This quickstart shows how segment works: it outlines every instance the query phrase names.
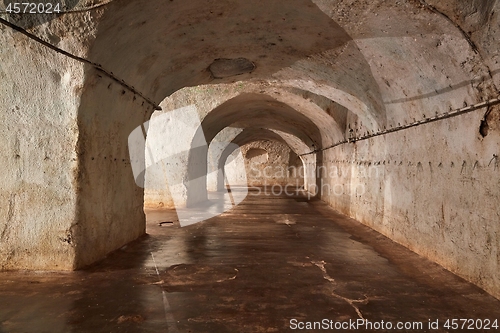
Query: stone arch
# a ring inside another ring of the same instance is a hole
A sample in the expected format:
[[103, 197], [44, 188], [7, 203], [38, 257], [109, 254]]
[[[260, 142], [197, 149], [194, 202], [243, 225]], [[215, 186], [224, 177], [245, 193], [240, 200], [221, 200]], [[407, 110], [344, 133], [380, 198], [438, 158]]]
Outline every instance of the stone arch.
[[[287, 146], [297, 155], [299, 155], [303, 152], [305, 152], [304, 149], [300, 150], [295, 149], [290, 146], [288, 141], [278, 134], [270, 130], [262, 128], [246, 128], [231, 141], [236, 145], [229, 145], [225, 148], [217, 162], [218, 167], [217, 168], [218, 171], [217, 176], [217, 190], [223, 190], [224, 178], [224, 166], [226, 163], [227, 159], [233, 152], [236, 148], [252, 142], [264, 139], [279, 142]], [[306, 166], [302, 160], [302, 162], [305, 170]]]
[[239, 127], [258, 127], [276, 130], [288, 133], [300, 139], [311, 151], [321, 147], [321, 133], [317, 126], [308, 118], [287, 105], [263, 94], [241, 94], [217, 107], [204, 118], [193, 140], [192, 147], [197, 147], [196, 153], [190, 153], [188, 163], [187, 182], [187, 206], [192, 205], [207, 199], [206, 181], [208, 148], [206, 144], [202, 146], [201, 141], [205, 140], [209, 144], [217, 134], [224, 128], [228, 126]]
[[[487, 6], [465, 1], [356, 2], [324, 0], [276, 0], [263, 7], [258, 0], [226, 2], [137, 0], [126, 2], [116, 1], [96, 10], [62, 15], [42, 27], [34, 27], [30, 32], [79, 57], [86, 58], [89, 62], [79, 62], [2, 25], [0, 57], [7, 66], [0, 67], [0, 104], [10, 110], [0, 113], [1, 121], [9, 130], [1, 133], [5, 175], [12, 175], [3, 186], [1, 219], [0, 266], [4, 268], [70, 269], [83, 267], [145, 233], [142, 194], [133, 181], [126, 142], [131, 131], [148, 120], [156, 103], [183, 87], [260, 79], [271, 87], [291, 86], [338, 102], [349, 109], [346, 124], [373, 131], [398, 124], [411, 123], [467, 105], [497, 97], [499, 84], [498, 23], [499, 2], [489, 1]], [[364, 200], [365, 213], [346, 209], [359, 199], [352, 197], [328, 201], [359, 218], [378, 216], [373, 226], [395, 239], [434, 259], [498, 295], [498, 275], [483, 261], [465, 260], [469, 249], [456, 247], [454, 239], [432, 240], [428, 243], [445, 243], [453, 249], [447, 258], [437, 250], [427, 251], [414, 239], [422, 231], [410, 228], [423, 220], [418, 218], [418, 209], [433, 206], [438, 200], [409, 204], [412, 196], [400, 196], [402, 181], [390, 183], [372, 184], [373, 192], [397, 201], [398, 207], [387, 200]], [[402, 140], [424, 148], [421, 156], [427, 157], [431, 151], [444, 146], [450, 158], [484, 160], [484, 165], [496, 165], [490, 158], [498, 155], [494, 135], [474, 141], [483, 115], [469, 115], [466, 125], [455, 119], [450, 125], [467, 135], [445, 137], [445, 125], [432, 132], [419, 130], [418, 137], [427, 138], [442, 135], [444, 140], [428, 139], [425, 144], [406, 138]], [[373, 144], [341, 147], [317, 155], [331, 163], [385, 163], [389, 156], [402, 166], [407, 147], [388, 137]], [[230, 59], [229, 64], [243, 57], [256, 66], [240, 75], [220, 78], [208, 69], [218, 59]], [[272, 130], [300, 137], [311, 150], [325, 147], [325, 136], [275, 125]], [[495, 220], [497, 193], [485, 180], [485, 189], [496, 195], [486, 197], [485, 220]], [[401, 216], [411, 221], [404, 236], [384, 225]], [[457, 223], [462, 223], [474, 233], [482, 222], [457, 215]], [[464, 202], [442, 189], [448, 205], [460, 209]], [[43, 207], [50, 204], [50, 214], [28, 213], [19, 207]], [[472, 208], [485, 207], [476, 198], [470, 198]], [[420, 184], [408, 184], [408, 194], [419, 189]], [[414, 215], [405, 215], [406, 207], [417, 208]], [[33, 222], [30, 231], [22, 227], [27, 219]], [[108, 76], [93, 62], [102, 65], [113, 77]], [[461, 182], [450, 173], [449, 182]], [[57, 147], [47, 147], [47, 142], [57, 142]], [[492, 257], [479, 249], [480, 257]], [[472, 193], [478, 189], [462, 185]], [[38, 258], [26, 254], [38, 252]]]

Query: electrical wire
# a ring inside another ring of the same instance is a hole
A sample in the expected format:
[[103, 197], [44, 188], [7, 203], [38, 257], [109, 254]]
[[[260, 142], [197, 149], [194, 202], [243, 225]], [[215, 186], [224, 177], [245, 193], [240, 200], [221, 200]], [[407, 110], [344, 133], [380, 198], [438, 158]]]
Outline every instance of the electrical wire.
[[427, 118], [407, 124], [383, 130], [375, 133], [367, 134], [363, 135], [359, 137], [354, 137], [344, 140], [338, 142], [330, 146], [320, 149], [314, 150], [310, 152], [301, 154], [298, 156], [303, 156], [313, 154], [330, 149], [348, 143], [355, 143], [356, 141], [360, 141], [387, 134], [403, 130], [414, 127], [433, 122], [453, 117], [471, 112], [480, 109], [498, 104], [500, 104], [500, 95], [499, 97], [486, 101], [468, 106], [448, 112], [431, 117]]
[[113, 73], [105, 69], [99, 64], [90, 61], [90, 60], [77, 56], [55, 46], [29, 32], [18, 26], [7, 21], [0, 17], [0, 23], [14, 30], [19, 32], [38, 43], [58, 53], [75, 60], [89, 65], [93, 67], [124, 87], [128, 90], [139, 96], [151, 105], [152, 105], [155, 110], [161, 110], [161, 107], [138, 91], [132, 86], [128, 84], [123, 80], [114, 75]]

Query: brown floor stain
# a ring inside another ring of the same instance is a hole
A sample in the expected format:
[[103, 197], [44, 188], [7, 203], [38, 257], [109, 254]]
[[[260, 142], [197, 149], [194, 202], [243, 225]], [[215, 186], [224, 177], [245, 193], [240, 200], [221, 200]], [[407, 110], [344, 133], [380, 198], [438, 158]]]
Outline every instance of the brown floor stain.
[[[160, 226], [157, 221], [176, 221], [175, 211], [151, 211], [148, 235], [110, 255], [103, 261], [83, 271], [68, 273], [34, 272], [0, 272], [0, 332], [203, 332], [293, 332], [289, 325], [292, 319], [299, 321], [347, 321], [362, 318], [375, 322], [423, 322], [423, 329], [418, 332], [445, 332], [443, 325], [447, 318], [500, 319], [500, 301], [435, 264], [424, 259], [366, 227], [333, 211], [320, 201], [305, 202], [303, 196], [256, 196], [251, 194], [242, 204], [218, 217], [184, 228], [175, 223], [170, 227]], [[429, 321], [439, 320], [440, 329], [432, 330], [428, 328]], [[302, 332], [326, 331], [310, 329]]]

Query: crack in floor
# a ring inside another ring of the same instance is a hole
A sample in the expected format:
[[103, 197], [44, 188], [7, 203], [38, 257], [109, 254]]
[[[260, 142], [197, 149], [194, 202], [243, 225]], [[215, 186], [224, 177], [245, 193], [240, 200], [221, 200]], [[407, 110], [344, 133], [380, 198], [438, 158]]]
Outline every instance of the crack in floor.
[[[355, 303], [366, 304], [368, 303], [368, 298], [365, 294], [365, 299], [360, 300], [358, 299], [351, 299], [338, 294], [333, 291], [332, 290], [332, 295], [337, 298], [342, 300], [349, 304], [356, 312], [360, 319], [365, 319], [362, 314], [360, 310], [355, 304]], [[316, 266], [321, 270], [323, 274], [323, 278], [333, 284], [336, 285], [336, 281], [328, 274], [325, 267], [326, 263], [325, 261], [311, 261], [312, 264]]]
[[236, 279], [237, 276], [239, 271], [237, 270], [239, 269], [234, 268], [236, 269], [234, 269], [236, 273], [235, 274], [233, 277], [226, 279], [217, 280], [216, 282], [219, 283], [226, 281], [228, 281]]

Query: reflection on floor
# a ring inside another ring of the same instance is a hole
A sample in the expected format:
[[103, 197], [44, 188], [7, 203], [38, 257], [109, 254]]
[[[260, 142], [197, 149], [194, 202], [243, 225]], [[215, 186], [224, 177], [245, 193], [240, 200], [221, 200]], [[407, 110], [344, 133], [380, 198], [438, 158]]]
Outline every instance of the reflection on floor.
[[[151, 211], [148, 215], [148, 235], [110, 255], [102, 262], [86, 270], [72, 273], [36, 273], [6, 272], [0, 274], [0, 332], [218, 332], [290, 332], [302, 322], [320, 321], [326, 319], [338, 322], [363, 318], [375, 323], [422, 322], [421, 331], [429, 331], [429, 322], [439, 321], [440, 329], [431, 332], [445, 332], [443, 326], [447, 318], [500, 319], [500, 302], [479, 289], [356, 222], [339, 215], [319, 201], [310, 202], [298, 192], [291, 196], [252, 191], [243, 203], [230, 211], [203, 222], [181, 228], [173, 211]], [[370, 331], [361, 326], [357, 331]], [[310, 329], [303, 332], [321, 331]]]

